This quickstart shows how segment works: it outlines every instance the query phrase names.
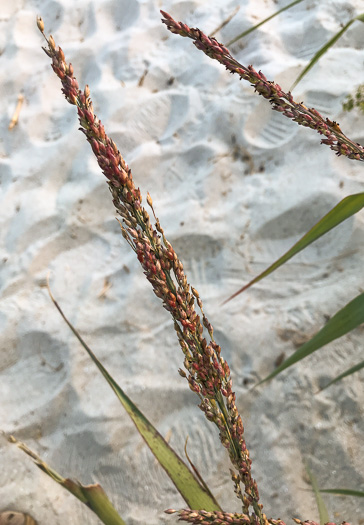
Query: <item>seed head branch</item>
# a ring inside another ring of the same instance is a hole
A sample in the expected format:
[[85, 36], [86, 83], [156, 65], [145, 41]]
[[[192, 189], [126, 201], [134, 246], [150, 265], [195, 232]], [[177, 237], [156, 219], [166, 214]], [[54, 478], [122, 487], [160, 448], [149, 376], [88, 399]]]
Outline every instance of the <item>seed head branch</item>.
[[[200, 408], [208, 419], [218, 427], [221, 442], [227, 449], [232, 463], [237, 471], [232, 474], [236, 494], [242, 501], [244, 512], [250, 515], [251, 524], [267, 525], [266, 517], [262, 512], [257, 485], [251, 474], [251, 462], [244, 438], [244, 429], [241, 417], [236, 407], [229, 366], [221, 355], [221, 349], [213, 337], [213, 329], [202, 309], [202, 302], [197, 291], [188, 284], [182, 264], [172, 246], [168, 241], [158, 219], [154, 215], [155, 223], [153, 227], [148, 213], [143, 206], [140, 190], [135, 186], [131, 171], [113, 141], [106, 133], [103, 125], [94, 113], [88, 85], [82, 92], [73, 73], [72, 64], [67, 64], [63, 50], [56, 45], [52, 36], [45, 37], [43, 20], [38, 19], [38, 26], [47, 42], [47, 47], [43, 49], [52, 61], [51, 67], [61, 81], [63, 94], [69, 103], [76, 106], [80, 124], [80, 129], [85, 135], [108, 182], [115, 208], [122, 219], [120, 223], [122, 234], [136, 254], [147, 278], [150, 282], [156, 296], [162, 299], [164, 308], [172, 315], [174, 325], [184, 357], [184, 365], [187, 372], [180, 370], [180, 374], [187, 379], [191, 390], [197, 393], [200, 399]], [[151, 198], [148, 193], [147, 202], [154, 212]], [[195, 302], [200, 310], [200, 314], [196, 313]], [[243, 492], [240, 487], [241, 483], [245, 487]], [[206, 340], [206, 331], [210, 337]], [[249, 514], [251, 506], [254, 510]]]
[[364, 147], [354, 142], [343, 134], [338, 123], [325, 118], [314, 108], [308, 108], [302, 103], [294, 102], [291, 92], [285, 93], [279, 85], [266, 79], [261, 71], [257, 72], [251, 65], [245, 67], [232, 57], [228, 49], [214, 38], [207, 36], [197, 28], [191, 28], [181, 22], [177, 22], [167, 13], [161, 10], [162, 21], [172, 33], [185, 37], [191, 38], [198, 49], [203, 51], [209, 57], [216, 60], [226, 67], [231, 73], [237, 73], [240, 78], [248, 81], [260, 95], [269, 100], [273, 109], [301, 125], [315, 130], [325, 137], [320, 142], [329, 146], [338, 156], [343, 155], [355, 160], [364, 161]]
[[202, 510], [195, 511], [190, 509], [182, 509], [178, 511], [171, 509], [164, 511], [168, 514], [172, 514], [177, 513], [179, 520], [193, 524], [214, 525], [251, 525], [251, 520], [248, 515], [244, 514], [221, 512], [222, 511], [209, 512]]

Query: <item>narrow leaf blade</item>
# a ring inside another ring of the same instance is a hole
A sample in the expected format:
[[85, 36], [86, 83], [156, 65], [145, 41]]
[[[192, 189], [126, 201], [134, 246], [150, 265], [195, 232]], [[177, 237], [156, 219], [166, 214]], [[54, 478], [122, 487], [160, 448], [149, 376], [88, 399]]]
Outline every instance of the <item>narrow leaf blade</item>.
[[306, 470], [309, 477], [316, 501], [319, 512], [320, 520], [320, 525], [324, 525], [330, 522], [329, 516], [326, 507], [319, 490], [316, 478], [311, 471], [307, 465], [305, 465]]
[[284, 254], [264, 271], [227, 299], [224, 304], [231, 300], [250, 287], [270, 274], [312, 243], [347, 219], [361, 210], [364, 206], [364, 193], [358, 193], [346, 197], [341, 201], [331, 210], [317, 223], [296, 243]]
[[273, 378], [287, 368], [298, 362], [330, 342], [344, 335], [364, 322], [364, 292], [351, 301], [345, 307], [338, 311], [316, 335], [303, 345], [291, 356], [287, 359], [268, 376], [258, 383], [258, 385], [263, 383]]
[[295, 81], [289, 90], [292, 91], [302, 79], [321, 57], [323, 55], [327, 52], [346, 31], [358, 17], [352, 19], [337, 33], [316, 53], [309, 63], [300, 74]]
[[320, 493], [325, 493], [337, 495], [342, 496], [348, 496], [359, 497], [364, 498], [364, 491], [360, 491], [348, 489], [320, 489]]
[[35, 464], [44, 472], [55, 481], [61, 485], [94, 512], [105, 525], [126, 525], [115, 509], [102, 488], [99, 484], [83, 485], [77, 481], [66, 478], [64, 478], [53, 469], [46, 464], [43, 460], [23, 443], [18, 441], [12, 436], [7, 436], [8, 441], [16, 446], [32, 458]]
[[327, 384], [322, 388], [321, 388], [319, 392], [321, 392], [326, 389], [333, 384], [350, 375], [351, 375], [356, 372], [363, 368], [364, 368], [364, 361], [361, 361], [361, 362], [355, 365], [342, 373], [338, 376], [336, 377]]
[[227, 46], [229, 46], [255, 30], [275, 17], [284, 11], [288, 9], [301, 2], [303, 0], [294, 0], [294, 1], [277, 11], [259, 23], [240, 34], [229, 42], [228, 41]]
[[161, 435], [125, 393], [103, 366], [82, 338], [78, 332], [68, 320], [49, 290], [52, 301], [65, 321], [93, 361], [112, 389], [134, 423], [137, 429], [158, 461], [178, 490], [190, 508], [200, 510], [212, 511], [221, 509], [214, 497], [197, 480], [186, 465], [165, 440]]
[[190, 508], [206, 510], [207, 511], [220, 510], [219, 506], [214, 498], [201, 486], [185, 464], [181, 459], [153, 426], [139, 410], [102, 366], [95, 357], [94, 361], [126, 410], [141, 435], [160, 464], [164, 469]]

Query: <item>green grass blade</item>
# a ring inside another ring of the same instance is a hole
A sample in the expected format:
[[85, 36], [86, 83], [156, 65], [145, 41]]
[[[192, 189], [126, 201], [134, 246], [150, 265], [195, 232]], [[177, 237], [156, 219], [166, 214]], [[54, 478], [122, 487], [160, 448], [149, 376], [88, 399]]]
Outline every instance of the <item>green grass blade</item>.
[[319, 512], [320, 520], [320, 525], [324, 525], [330, 522], [329, 516], [326, 507], [319, 490], [316, 478], [315, 477], [307, 465], [305, 465], [306, 470], [309, 477], [316, 501]]
[[290, 249], [282, 256], [264, 271], [251, 281], [228, 298], [223, 305], [277, 269], [302, 250], [345, 220], [359, 211], [364, 207], [364, 193], [359, 193], [348, 196], [341, 201], [316, 224]]
[[355, 365], [338, 376], [332, 380], [322, 388], [318, 391], [321, 392], [326, 389], [333, 384], [350, 375], [351, 375], [356, 372], [363, 368], [364, 368], [364, 360], [356, 365]]
[[107, 371], [73, 326], [68, 320], [49, 290], [50, 295], [53, 302], [66, 323], [82, 345], [110, 386], [134, 423], [137, 429], [154, 455], [186, 502], [191, 509], [211, 511], [216, 510], [221, 510], [220, 506], [210, 492], [205, 489], [198, 481], [187, 466], [150, 422], [147, 419], [120, 387]]
[[77, 481], [72, 480], [68, 478], [64, 478], [53, 469], [46, 464], [43, 460], [23, 443], [19, 442], [12, 436], [7, 436], [8, 441], [16, 446], [32, 458], [35, 464], [44, 472], [55, 481], [61, 485], [94, 512], [105, 525], [126, 525], [115, 509], [102, 488], [99, 484], [83, 485]]
[[286, 360], [269, 375], [257, 384], [259, 385], [273, 378], [287, 368], [298, 362], [330, 342], [344, 335], [355, 328], [359, 325], [364, 322], [364, 292], [350, 302], [343, 308], [337, 312], [315, 336], [303, 345], [291, 356]]
[[325, 493], [337, 495], [342, 496], [347, 496], [360, 497], [364, 498], [364, 492], [362, 491], [353, 490], [349, 489], [320, 489], [320, 493]]
[[240, 34], [232, 40], [226, 44], [228, 47], [237, 41], [255, 30], [270, 20], [284, 11], [288, 9], [301, 2], [303, 0], [295, 0], [289, 4], [274, 13], [259, 23]]
[[292, 91], [307, 73], [315, 64], [321, 57], [322, 55], [326, 53], [347, 30], [356, 20], [364, 22], [364, 13], [352, 19], [336, 34], [317, 52], [309, 63], [304, 69], [295, 81], [289, 90]]

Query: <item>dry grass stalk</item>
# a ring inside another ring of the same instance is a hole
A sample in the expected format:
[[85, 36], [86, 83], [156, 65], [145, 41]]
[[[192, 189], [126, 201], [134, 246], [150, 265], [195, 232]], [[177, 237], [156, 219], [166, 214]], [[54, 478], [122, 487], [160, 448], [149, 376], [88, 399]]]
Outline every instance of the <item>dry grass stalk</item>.
[[11, 119], [9, 124], [8, 129], [11, 130], [15, 127], [18, 122], [20, 111], [24, 101], [24, 96], [21, 94], [18, 95], [18, 100], [17, 105], [15, 109], [14, 113]]

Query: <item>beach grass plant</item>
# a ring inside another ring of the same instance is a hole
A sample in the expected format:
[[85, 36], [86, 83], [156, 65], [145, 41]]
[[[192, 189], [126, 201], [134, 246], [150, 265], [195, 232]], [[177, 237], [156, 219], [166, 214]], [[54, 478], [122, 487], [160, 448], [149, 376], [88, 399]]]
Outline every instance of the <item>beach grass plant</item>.
[[[167, 509], [167, 514], [176, 514], [181, 521], [198, 524], [285, 525], [279, 517], [266, 517], [252, 470], [252, 463], [245, 439], [243, 422], [237, 406], [228, 364], [223, 356], [223, 351], [214, 337], [213, 327], [204, 313], [202, 301], [197, 290], [189, 284], [181, 261], [168, 240], [154, 210], [152, 200], [148, 192], [146, 202], [151, 211], [151, 216], [143, 205], [141, 192], [134, 182], [131, 170], [114, 142], [107, 134], [103, 125], [94, 112], [89, 87], [80, 90], [71, 64], [67, 63], [63, 51], [55, 42], [52, 36], [45, 37], [43, 20], [38, 17], [37, 24], [47, 43], [43, 49], [52, 61], [52, 68], [61, 81], [63, 94], [68, 102], [76, 107], [81, 128], [107, 181], [116, 211], [120, 218], [121, 233], [141, 264], [143, 272], [163, 306], [171, 315], [176, 335], [184, 357], [184, 370], [179, 369], [179, 374], [187, 380], [189, 387], [199, 397], [199, 407], [207, 419], [217, 427], [222, 446], [226, 448], [230, 460], [232, 487], [241, 505], [241, 513], [223, 511], [193, 464], [188, 465], [178, 456], [107, 371], [65, 315], [56, 300], [50, 295], [54, 304], [114, 392], [149, 447], [186, 502], [187, 507], [179, 510]], [[234, 59], [226, 47], [197, 29], [193, 29], [162, 11], [163, 22], [171, 32], [192, 39], [196, 47], [253, 86], [256, 92], [268, 100], [273, 109], [300, 125], [314, 130], [322, 136], [321, 143], [329, 146], [338, 156], [343, 155], [354, 161], [364, 161], [364, 147], [344, 135], [339, 124], [324, 117], [316, 110], [294, 101], [292, 94], [284, 91], [278, 84], [267, 80], [263, 73], [255, 71], [252, 66], [245, 67]], [[36, 465], [91, 509], [105, 525], [121, 525], [125, 524], [99, 484], [86, 486], [59, 475], [24, 444], [9, 435], [7, 439], [33, 458]], [[289, 366], [364, 322], [364, 294], [360, 294], [332, 317], [325, 327], [263, 381], [270, 379]], [[348, 196], [326, 215], [284, 255], [234, 295], [234, 297], [287, 262], [290, 258], [346, 219], [361, 210], [364, 205], [364, 193]], [[313, 474], [308, 470], [320, 512], [320, 524], [331, 523], [320, 493], [326, 492], [361, 497], [361, 491], [346, 489], [327, 489], [320, 491]], [[364, 363], [359, 363], [354, 370], [345, 371], [333, 382], [362, 368]], [[295, 523], [317, 525], [314, 521], [303, 521], [295, 517]]]

